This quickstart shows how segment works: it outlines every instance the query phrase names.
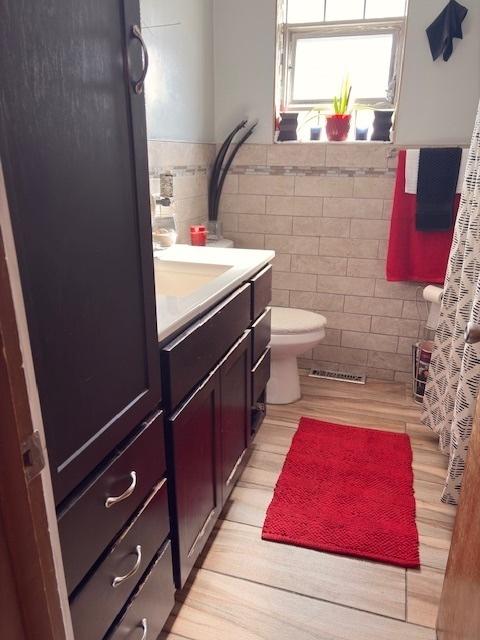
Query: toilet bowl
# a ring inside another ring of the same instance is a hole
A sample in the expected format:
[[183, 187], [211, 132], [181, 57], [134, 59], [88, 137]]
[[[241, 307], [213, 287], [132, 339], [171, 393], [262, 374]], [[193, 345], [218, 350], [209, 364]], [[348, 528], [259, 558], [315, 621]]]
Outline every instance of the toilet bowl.
[[326, 318], [319, 314], [298, 309], [272, 307], [271, 348], [271, 372], [270, 379], [267, 385], [267, 403], [274, 404], [289, 404], [301, 398], [299, 373], [297, 363], [297, 357], [316, 346], [325, 337]]

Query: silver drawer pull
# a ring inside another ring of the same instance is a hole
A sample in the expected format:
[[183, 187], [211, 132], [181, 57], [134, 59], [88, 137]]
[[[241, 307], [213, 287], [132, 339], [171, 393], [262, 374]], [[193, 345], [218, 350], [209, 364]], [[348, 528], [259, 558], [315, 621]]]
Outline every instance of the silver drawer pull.
[[141, 627], [143, 631], [143, 633], [141, 639], [142, 640], [146, 640], [148, 633], [148, 628], [147, 619], [145, 618], [143, 618], [141, 622]]
[[116, 504], [121, 502], [126, 499], [132, 494], [136, 487], [137, 481], [137, 475], [135, 471], [133, 471], [129, 474], [131, 479], [131, 484], [121, 495], [107, 498], [105, 502], [105, 507], [108, 509]]
[[140, 566], [142, 558], [142, 552], [141, 545], [137, 545], [135, 549], [136, 556], [136, 560], [134, 565], [131, 570], [124, 575], [123, 576], [115, 577], [112, 582], [112, 587], [115, 588], [119, 586], [124, 582], [134, 575], [138, 570]]

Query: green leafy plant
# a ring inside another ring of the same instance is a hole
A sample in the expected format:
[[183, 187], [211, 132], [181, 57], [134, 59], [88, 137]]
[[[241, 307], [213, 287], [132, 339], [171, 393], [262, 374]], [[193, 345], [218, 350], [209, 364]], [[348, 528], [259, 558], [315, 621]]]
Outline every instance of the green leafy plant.
[[351, 96], [352, 86], [349, 80], [348, 76], [345, 76], [341, 86], [340, 96], [334, 96], [333, 101], [333, 110], [335, 115], [340, 116], [344, 116], [348, 114], [348, 110]]

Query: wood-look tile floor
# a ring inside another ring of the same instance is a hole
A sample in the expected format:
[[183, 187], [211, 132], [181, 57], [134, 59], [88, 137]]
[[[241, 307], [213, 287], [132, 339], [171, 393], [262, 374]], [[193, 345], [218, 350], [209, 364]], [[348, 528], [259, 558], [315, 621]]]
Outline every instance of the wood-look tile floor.
[[[303, 399], [289, 406], [269, 406], [266, 418], [254, 442], [248, 463], [197, 566], [183, 591], [177, 595], [177, 603], [162, 638], [169, 640], [433, 640], [436, 615], [456, 509], [439, 501], [446, 470], [446, 458], [438, 452], [436, 437], [419, 423], [419, 408], [410, 398], [409, 390], [404, 384], [369, 381], [365, 386], [315, 379], [302, 375]], [[411, 570], [269, 542], [261, 541], [261, 529], [266, 509], [299, 420], [302, 415], [335, 422], [408, 433], [412, 441], [418, 528], [420, 537], [421, 570]]]

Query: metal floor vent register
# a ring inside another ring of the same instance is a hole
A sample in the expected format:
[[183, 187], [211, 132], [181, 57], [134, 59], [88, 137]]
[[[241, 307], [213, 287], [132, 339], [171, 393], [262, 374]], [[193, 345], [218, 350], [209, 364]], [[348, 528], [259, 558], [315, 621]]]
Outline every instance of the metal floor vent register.
[[363, 374], [356, 374], [345, 372], [329, 370], [326, 369], [312, 368], [309, 374], [310, 377], [321, 378], [340, 381], [353, 383], [356, 384], [365, 384], [366, 380], [366, 376]]

